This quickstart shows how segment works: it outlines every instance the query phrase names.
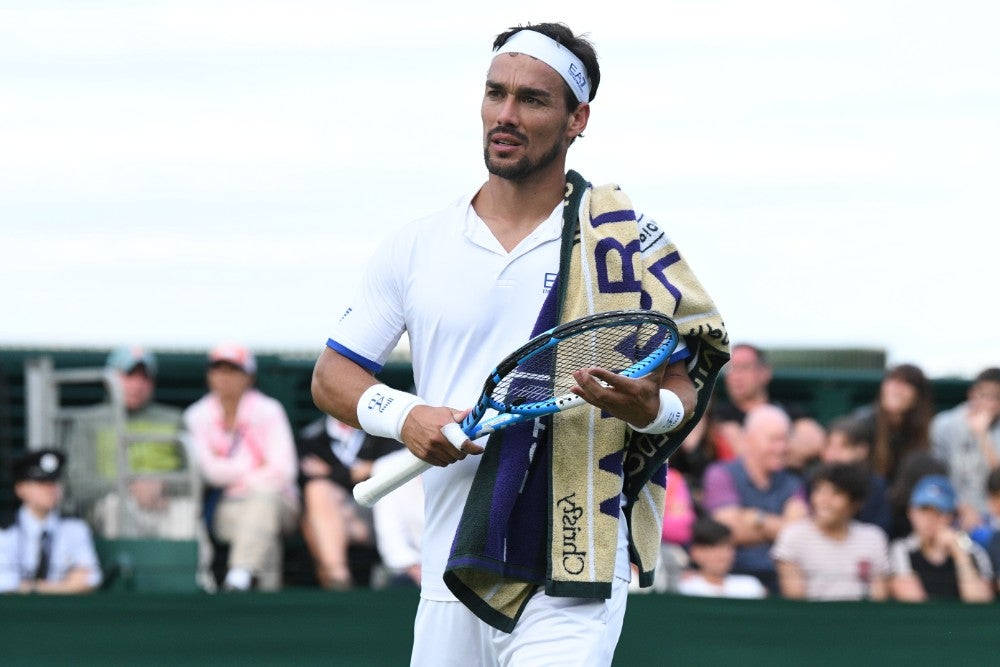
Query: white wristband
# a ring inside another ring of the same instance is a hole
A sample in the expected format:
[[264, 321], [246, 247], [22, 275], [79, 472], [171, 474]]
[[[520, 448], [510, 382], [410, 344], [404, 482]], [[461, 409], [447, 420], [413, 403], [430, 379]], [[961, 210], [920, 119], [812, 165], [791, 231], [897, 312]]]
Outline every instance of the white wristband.
[[357, 416], [362, 429], [372, 435], [391, 438], [402, 441], [401, 432], [405, 419], [414, 407], [427, 404], [421, 399], [412, 394], [394, 389], [383, 384], [377, 384], [370, 387], [362, 394], [357, 407]]
[[678, 396], [673, 392], [667, 389], [661, 388], [659, 392], [660, 401], [658, 413], [651, 423], [644, 427], [640, 427], [630, 424], [631, 428], [637, 432], [659, 434], [671, 431], [681, 424], [684, 418], [684, 408]]

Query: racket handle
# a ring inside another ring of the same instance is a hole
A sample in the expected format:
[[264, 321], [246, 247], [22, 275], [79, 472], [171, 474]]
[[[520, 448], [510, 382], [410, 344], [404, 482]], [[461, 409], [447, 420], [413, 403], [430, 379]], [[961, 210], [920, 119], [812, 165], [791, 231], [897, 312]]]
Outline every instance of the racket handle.
[[381, 470], [378, 475], [357, 484], [353, 489], [353, 496], [360, 505], [370, 507], [383, 497], [421, 474], [421, 473], [433, 466], [408, 452], [406, 456], [402, 456]]

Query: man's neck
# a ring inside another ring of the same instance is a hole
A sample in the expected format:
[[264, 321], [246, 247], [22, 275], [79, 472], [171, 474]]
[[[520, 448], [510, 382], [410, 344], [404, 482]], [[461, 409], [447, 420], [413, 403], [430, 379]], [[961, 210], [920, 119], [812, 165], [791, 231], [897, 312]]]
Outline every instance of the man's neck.
[[719, 587], [723, 586], [725, 582], [725, 574], [719, 574], [709, 573], [702, 570], [702, 576], [705, 581], [714, 586]]
[[768, 403], [768, 396], [766, 392], [760, 392], [760, 393], [739, 399], [734, 399], [733, 403], [739, 410], [745, 414], [754, 408]]
[[474, 209], [506, 251], [510, 252], [542, 222], [548, 218], [564, 196], [565, 186], [564, 161], [557, 160], [552, 166], [524, 181], [513, 181], [490, 174], [488, 181], [475, 196], [472, 203]]
[[751, 459], [744, 457], [743, 464], [748, 476], [753, 484], [759, 489], [766, 489], [770, 487], [770, 482], [771, 472]]
[[850, 520], [849, 520], [842, 523], [834, 525], [822, 525], [817, 522], [816, 526], [821, 533], [832, 540], [842, 541], [847, 538], [850, 524]]
[[46, 509], [32, 506], [26, 506], [27, 508], [32, 517], [33, 517], [40, 522], [44, 522], [51, 511]]

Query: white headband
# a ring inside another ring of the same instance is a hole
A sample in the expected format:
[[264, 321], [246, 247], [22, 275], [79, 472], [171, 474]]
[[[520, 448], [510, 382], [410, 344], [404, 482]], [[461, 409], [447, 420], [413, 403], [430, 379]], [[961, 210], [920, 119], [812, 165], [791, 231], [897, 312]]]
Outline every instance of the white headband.
[[509, 38], [503, 46], [497, 50], [497, 54], [514, 52], [531, 56], [545, 63], [559, 73], [574, 93], [579, 102], [590, 102], [590, 84], [586, 69], [581, 60], [568, 49], [546, 35], [531, 29], [522, 29]]

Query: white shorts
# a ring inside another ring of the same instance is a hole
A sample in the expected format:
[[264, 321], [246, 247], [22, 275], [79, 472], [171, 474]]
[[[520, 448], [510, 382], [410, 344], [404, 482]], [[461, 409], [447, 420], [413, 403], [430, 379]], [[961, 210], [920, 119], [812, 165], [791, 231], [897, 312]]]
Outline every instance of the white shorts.
[[605, 600], [546, 596], [541, 589], [529, 601], [512, 633], [505, 633], [483, 622], [458, 601], [420, 600], [414, 626], [414, 642], [411, 658], [411, 667], [538, 666], [605, 667], [611, 664], [622, 627], [628, 592], [628, 582], [616, 577], [613, 581], [612, 598]]

